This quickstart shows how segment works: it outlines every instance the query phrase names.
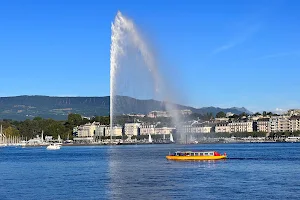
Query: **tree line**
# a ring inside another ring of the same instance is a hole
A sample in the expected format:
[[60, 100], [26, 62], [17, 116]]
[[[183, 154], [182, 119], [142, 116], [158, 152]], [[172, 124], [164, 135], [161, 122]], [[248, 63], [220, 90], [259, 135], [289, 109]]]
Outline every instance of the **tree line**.
[[62, 139], [73, 139], [73, 128], [90, 122], [99, 122], [104, 125], [109, 125], [110, 120], [110, 116], [96, 116], [90, 119], [82, 118], [80, 114], [75, 114], [71, 113], [73, 114], [69, 114], [67, 120], [58, 121], [51, 119], [45, 119], [40, 117], [36, 117], [32, 120], [28, 119], [24, 121], [16, 121], [8, 119], [3, 119], [0, 123], [3, 128], [3, 132], [6, 137], [17, 136], [29, 139], [36, 137], [36, 135], [40, 135], [43, 130], [44, 135], [51, 136], [57, 138], [59, 134]]

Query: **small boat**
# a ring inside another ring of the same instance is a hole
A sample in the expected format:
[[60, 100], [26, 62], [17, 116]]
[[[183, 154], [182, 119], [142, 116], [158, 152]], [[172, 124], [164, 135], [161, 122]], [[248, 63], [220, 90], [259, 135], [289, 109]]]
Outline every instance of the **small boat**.
[[57, 150], [61, 148], [62, 147], [58, 144], [53, 143], [49, 145], [49, 147], [48, 145], [46, 149], [49, 150]]
[[151, 143], [153, 142], [151, 135], [149, 134], [148, 142]]
[[172, 142], [173, 144], [174, 141], [172, 133], [170, 133], [170, 142]]
[[169, 160], [215, 160], [226, 159], [227, 157], [226, 153], [225, 153], [222, 155], [219, 153], [215, 151], [178, 151], [173, 154], [174, 155], [169, 155], [165, 157]]

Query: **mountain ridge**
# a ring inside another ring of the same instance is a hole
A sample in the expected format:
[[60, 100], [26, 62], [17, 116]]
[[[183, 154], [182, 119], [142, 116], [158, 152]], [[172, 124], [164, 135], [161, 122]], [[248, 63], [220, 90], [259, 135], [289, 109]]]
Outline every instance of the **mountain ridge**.
[[[38, 116], [45, 118], [52, 118], [58, 120], [62, 120], [66, 119], [69, 113], [78, 113], [84, 116], [109, 115], [110, 96], [105, 96], [101, 97], [95, 96], [57, 96], [35, 95], [22, 95], [18, 96], [0, 97], [0, 119], [9, 119], [18, 120], [31, 119]], [[118, 111], [117, 114], [145, 114], [155, 110], [166, 110], [166, 104], [174, 104], [179, 109], [188, 109], [195, 113], [203, 114], [207, 113], [211, 113], [215, 114], [220, 111], [227, 112], [231, 112], [235, 114], [239, 114], [243, 112], [252, 113], [243, 107], [241, 108], [234, 107], [230, 108], [222, 108], [210, 106], [211, 107], [196, 108], [188, 106], [167, 102], [150, 99], [142, 100], [126, 96], [117, 96], [115, 108]]]

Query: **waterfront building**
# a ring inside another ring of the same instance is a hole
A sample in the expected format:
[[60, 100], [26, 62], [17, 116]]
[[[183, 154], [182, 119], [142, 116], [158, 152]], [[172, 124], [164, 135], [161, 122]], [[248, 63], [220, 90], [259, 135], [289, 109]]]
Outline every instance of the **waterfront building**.
[[278, 129], [279, 131], [278, 124], [278, 120], [279, 120], [278, 116], [272, 116], [269, 121], [269, 132], [279, 132]]
[[300, 116], [294, 116], [290, 117], [289, 131], [291, 132], [300, 131]]
[[[113, 132], [112, 136], [122, 136], [123, 134], [123, 127], [121, 126], [113, 126]], [[111, 132], [110, 130], [110, 126], [106, 126], [104, 130], [105, 137], [106, 136], [110, 136]]]
[[141, 125], [140, 128], [140, 135], [150, 135], [148, 134], [152, 135], [155, 134], [155, 125], [147, 124], [149, 125], [145, 124], [143, 125]]
[[270, 132], [270, 118], [261, 118], [257, 120], [257, 132]]
[[217, 124], [216, 124], [215, 128], [215, 132], [218, 133], [230, 133], [230, 129], [231, 130], [229, 126], [228, 127], [228, 123], [219, 123]]
[[290, 121], [288, 117], [284, 116], [282, 116], [278, 122], [279, 132], [284, 132], [289, 131], [289, 129]]
[[253, 121], [240, 121], [236, 122], [232, 122], [228, 123], [228, 125], [230, 128], [230, 132], [234, 133], [235, 132], [253, 132]]
[[94, 137], [96, 126], [96, 124], [94, 123], [89, 123], [82, 125], [78, 126], [77, 131], [77, 137], [81, 138], [90, 137]]
[[212, 127], [210, 126], [201, 126], [196, 128], [198, 128], [197, 132], [198, 130], [199, 132], [200, 133], [208, 133], [212, 132]]
[[[75, 135], [74, 140], [75, 142], [84, 143], [90, 143], [94, 141], [98, 141], [101, 137], [106, 136], [110, 136], [110, 127], [106, 125], [102, 125], [98, 122], [92, 122], [94, 123], [89, 123], [75, 127], [73, 128], [73, 132]], [[122, 127], [118, 126], [115, 126], [114, 128], [114, 132], [113, 136], [122, 136]]]
[[107, 125], [100, 125], [100, 123], [96, 125], [95, 130], [95, 137], [99, 138], [103, 136], [106, 136], [106, 131], [105, 131], [107, 127]]
[[140, 135], [139, 132], [140, 134], [139, 130], [140, 132], [140, 127], [141, 123], [125, 123], [124, 129], [125, 135], [129, 136], [136, 135]]
[[212, 130], [212, 126], [204, 123], [194, 123], [191, 125], [187, 125], [183, 126], [183, 132], [188, 133], [210, 133]]
[[169, 135], [175, 131], [175, 128], [169, 127], [163, 127], [159, 128], [155, 128], [155, 134], [162, 134]]
[[182, 131], [185, 133], [192, 133], [192, 125], [183, 125], [182, 127]]
[[290, 121], [288, 117], [286, 116], [272, 116], [270, 119], [270, 132], [284, 132], [289, 131], [290, 127], [289, 128], [290, 124]]

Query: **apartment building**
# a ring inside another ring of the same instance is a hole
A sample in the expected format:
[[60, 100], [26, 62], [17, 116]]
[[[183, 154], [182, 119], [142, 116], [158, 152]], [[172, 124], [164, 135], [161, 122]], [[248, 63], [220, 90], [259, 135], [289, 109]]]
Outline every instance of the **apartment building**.
[[257, 132], [270, 132], [270, 118], [260, 118], [258, 119], [257, 120]]
[[215, 132], [218, 133], [230, 133], [231, 130], [229, 125], [227, 124], [229, 123], [219, 123], [215, 125]]
[[139, 132], [140, 130], [141, 123], [125, 123], [124, 130], [125, 135], [130, 136], [134, 135], [138, 135], [141, 133]]
[[228, 125], [230, 128], [230, 132], [253, 132], [253, 121], [242, 121], [238, 122], [232, 122], [228, 123]]
[[300, 131], [300, 116], [292, 116], [291, 118], [290, 116], [289, 131], [291, 132]]
[[290, 121], [289, 117], [285, 116], [272, 116], [269, 121], [269, 127], [270, 125], [269, 131], [272, 132], [282, 132], [289, 131], [290, 129]]

